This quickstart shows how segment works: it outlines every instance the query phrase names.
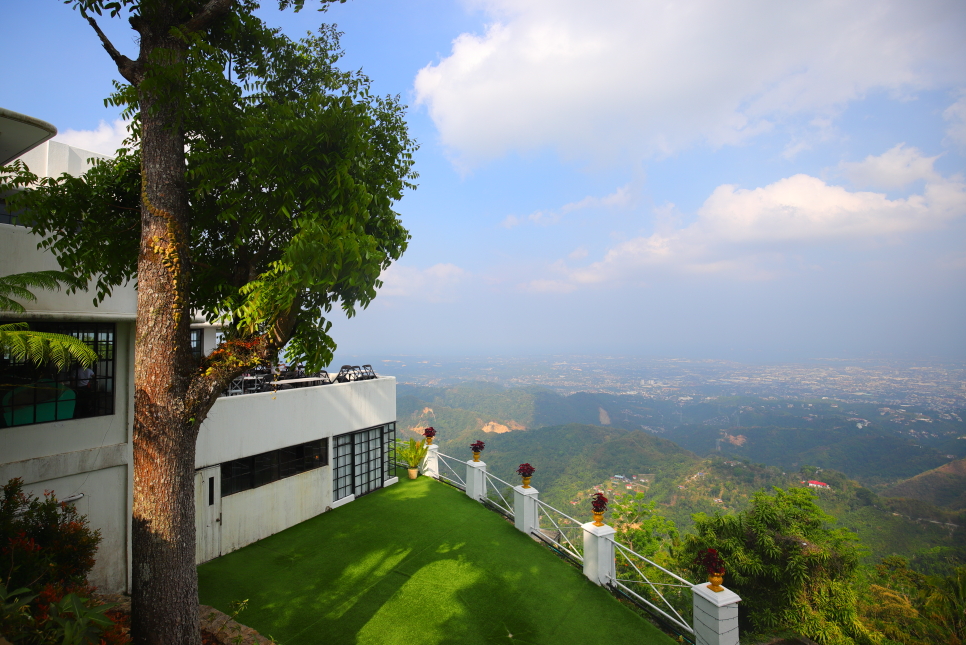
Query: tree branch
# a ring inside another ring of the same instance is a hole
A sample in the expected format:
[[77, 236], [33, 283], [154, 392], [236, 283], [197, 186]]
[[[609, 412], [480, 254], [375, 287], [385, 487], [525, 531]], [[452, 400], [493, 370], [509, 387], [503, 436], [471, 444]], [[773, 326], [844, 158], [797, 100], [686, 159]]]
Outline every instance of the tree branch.
[[182, 30], [186, 32], [194, 32], [204, 30], [215, 20], [229, 11], [236, 0], [209, 0], [203, 9], [182, 26]]
[[141, 66], [138, 62], [134, 61], [123, 55], [118, 51], [100, 28], [96, 21], [81, 10], [82, 15], [96, 32], [104, 48], [115, 63], [121, 75], [133, 85], [137, 85], [141, 79]]

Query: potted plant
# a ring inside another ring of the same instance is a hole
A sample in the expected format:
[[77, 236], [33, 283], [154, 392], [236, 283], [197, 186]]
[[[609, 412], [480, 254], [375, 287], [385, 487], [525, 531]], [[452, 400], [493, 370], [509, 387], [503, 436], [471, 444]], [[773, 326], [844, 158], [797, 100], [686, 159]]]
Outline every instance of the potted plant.
[[717, 550], [712, 548], [700, 551], [695, 560], [696, 564], [704, 567], [707, 573], [709, 582], [708, 588], [715, 592], [720, 592], [724, 590], [722, 586], [725, 571], [724, 562]]
[[480, 454], [485, 447], [485, 442], [478, 440], [470, 446], [473, 456], [473, 462], [480, 462]]
[[532, 476], [535, 471], [534, 467], [528, 463], [524, 463], [518, 467], [517, 472], [522, 478], [523, 488], [530, 488], [530, 481]]
[[432, 444], [433, 440], [437, 433], [433, 427], [429, 427], [424, 429], [423, 434], [426, 439], [426, 444], [427, 446]]
[[591, 502], [594, 518], [593, 526], [603, 526], [603, 515], [607, 508], [608, 498], [601, 492], [596, 492], [591, 497]]
[[409, 479], [416, 479], [419, 465], [422, 463], [428, 451], [428, 446], [422, 441], [417, 442], [414, 438], [410, 440], [397, 448], [397, 458], [407, 464], [408, 469]]

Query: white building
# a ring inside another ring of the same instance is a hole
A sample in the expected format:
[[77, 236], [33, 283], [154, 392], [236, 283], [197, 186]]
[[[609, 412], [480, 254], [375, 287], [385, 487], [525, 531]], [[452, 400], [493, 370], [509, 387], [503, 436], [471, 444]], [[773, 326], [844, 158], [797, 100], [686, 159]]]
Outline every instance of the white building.
[[[201, 428], [196, 453], [197, 562], [208, 560], [284, 529], [394, 481], [389, 451], [395, 437], [395, 378], [381, 378], [219, 398]], [[39, 496], [52, 489], [60, 500], [69, 499], [103, 536], [91, 580], [104, 592], [130, 590], [130, 540], [132, 497], [133, 359], [136, 290], [127, 284], [94, 308], [91, 295], [38, 291], [25, 316], [0, 315], [6, 321], [27, 320], [32, 327], [76, 335], [93, 345], [101, 357], [86, 388], [74, 372], [32, 367], [0, 354], [0, 483], [20, 476], [27, 491]], [[29, 146], [37, 146], [19, 157], [38, 175], [83, 174], [96, 154], [45, 140], [55, 133], [49, 124], [0, 109], [0, 157], [8, 161]], [[53, 255], [36, 247], [41, 239], [17, 223], [16, 214], [7, 213], [0, 198], [0, 275], [59, 268]], [[198, 323], [192, 339], [206, 354], [215, 345], [214, 328]], [[12, 125], [17, 127], [17, 141], [7, 140]]]

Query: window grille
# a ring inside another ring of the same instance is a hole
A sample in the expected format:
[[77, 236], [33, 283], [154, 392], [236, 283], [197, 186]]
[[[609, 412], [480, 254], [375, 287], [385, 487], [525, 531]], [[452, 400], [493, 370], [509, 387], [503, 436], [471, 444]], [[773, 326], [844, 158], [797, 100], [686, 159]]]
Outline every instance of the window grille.
[[328, 438], [313, 441], [227, 462], [221, 463], [221, 491], [222, 497], [266, 485], [276, 481], [328, 465]]
[[334, 457], [333, 497], [336, 501], [350, 495], [360, 496], [382, 487], [392, 462], [395, 458], [395, 423], [383, 425], [334, 437]]
[[0, 353], [0, 426], [16, 426], [114, 414], [115, 380], [116, 326], [112, 323], [30, 322], [30, 330], [69, 335], [80, 339], [97, 353], [98, 359], [88, 370], [75, 364], [59, 372], [53, 364], [38, 366], [30, 362], [16, 360], [8, 353]]

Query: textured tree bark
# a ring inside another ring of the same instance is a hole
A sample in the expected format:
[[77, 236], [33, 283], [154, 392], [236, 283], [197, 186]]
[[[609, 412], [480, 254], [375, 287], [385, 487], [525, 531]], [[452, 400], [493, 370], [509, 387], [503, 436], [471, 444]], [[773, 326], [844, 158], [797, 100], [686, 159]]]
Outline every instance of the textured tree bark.
[[[179, 119], [179, 97], [183, 95], [175, 81], [186, 52], [184, 44], [169, 37], [163, 29], [164, 37], [153, 42], [149, 33], [141, 49], [152, 53], [156, 65], [163, 59], [165, 79], [163, 94], [152, 82], [140, 84], [142, 179], [142, 226], [138, 268], [138, 295], [135, 349], [134, 479], [132, 541], [133, 569], [132, 592], [132, 636], [137, 644], [200, 644], [195, 547], [194, 492], [193, 472], [197, 427], [185, 402], [192, 369], [188, 345], [190, 311], [188, 307], [187, 236], [190, 221], [185, 178], [184, 138]], [[162, 72], [155, 67], [148, 80]]]
[[180, 116], [187, 80], [182, 65], [188, 52], [186, 43], [170, 33], [176, 25], [182, 33], [202, 31], [232, 8], [235, 0], [214, 0], [187, 2], [156, 0], [141, 2], [141, 13], [129, 21], [140, 36], [140, 55], [135, 62], [119, 53], [92, 18], [82, 11], [123, 77], [138, 89], [141, 128], [142, 190], [134, 380], [134, 478], [132, 538], [132, 638], [136, 645], [201, 645], [195, 548], [194, 481], [195, 448], [199, 427], [217, 398], [233, 377], [254, 365], [274, 357], [291, 336], [298, 306], [271, 322], [263, 335], [227, 343], [217, 358], [208, 357], [199, 370], [190, 353], [190, 241], [191, 214], [186, 179], [185, 138]]

